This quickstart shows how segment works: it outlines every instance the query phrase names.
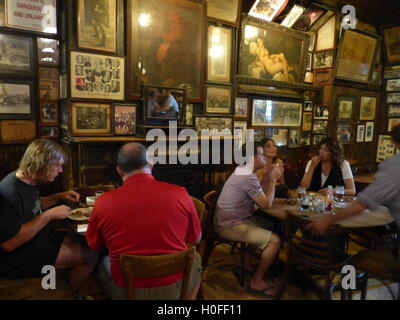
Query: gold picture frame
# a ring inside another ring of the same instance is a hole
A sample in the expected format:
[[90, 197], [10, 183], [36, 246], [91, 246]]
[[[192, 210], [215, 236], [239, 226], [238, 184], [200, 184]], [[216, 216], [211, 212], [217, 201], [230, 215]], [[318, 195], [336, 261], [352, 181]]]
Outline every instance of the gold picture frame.
[[[290, 102], [280, 101], [265, 99], [253, 99], [252, 113], [251, 126], [259, 126], [282, 127], [300, 127], [301, 123], [303, 104], [298, 102]], [[268, 110], [269, 116], [267, 113], [267, 109]]]
[[360, 120], [374, 120], [375, 118], [377, 102], [377, 97], [373, 96], [361, 96], [360, 99], [360, 115], [359, 113]]
[[111, 135], [111, 111], [112, 109], [111, 104], [98, 103], [80, 102], [73, 102], [71, 105], [71, 136], [86, 136], [107, 135]]
[[206, 113], [229, 114], [231, 113], [232, 89], [231, 87], [220, 86], [214, 85], [207, 85], [206, 92], [206, 98], [205, 111]]
[[400, 44], [400, 25], [396, 25], [392, 26], [386, 26], [381, 29], [382, 30], [381, 34], [383, 34], [383, 37], [385, 57], [387, 62], [387, 64], [399, 64], [400, 62], [400, 50], [399, 52]]

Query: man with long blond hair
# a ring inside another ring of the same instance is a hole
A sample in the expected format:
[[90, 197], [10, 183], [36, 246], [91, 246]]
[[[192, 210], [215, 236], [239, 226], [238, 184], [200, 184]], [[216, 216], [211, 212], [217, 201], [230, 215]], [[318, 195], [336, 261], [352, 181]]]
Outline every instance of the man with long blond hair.
[[75, 297], [79, 299], [78, 289], [83, 280], [91, 273], [97, 260], [97, 254], [80, 244], [79, 240], [71, 234], [66, 234], [62, 232], [54, 232], [49, 223], [54, 220], [63, 219], [71, 214], [71, 209], [65, 205], [56, 205], [62, 201], [79, 202], [79, 194], [73, 191], [62, 192], [41, 198], [36, 184], [52, 182], [62, 171], [62, 167], [66, 159], [65, 151], [55, 141], [44, 139], [39, 139], [31, 142], [20, 162], [18, 169], [7, 175], [0, 183], [0, 275], [10, 278], [20, 278], [42, 276], [41, 272], [44, 265], [50, 265], [58, 269], [69, 268], [68, 278], [71, 289]]

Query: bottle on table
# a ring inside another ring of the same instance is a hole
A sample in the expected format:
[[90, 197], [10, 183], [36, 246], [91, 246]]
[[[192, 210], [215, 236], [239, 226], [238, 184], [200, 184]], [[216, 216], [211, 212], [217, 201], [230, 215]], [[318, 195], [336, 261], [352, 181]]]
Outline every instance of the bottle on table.
[[327, 203], [326, 210], [329, 211], [333, 210], [334, 202], [333, 188], [332, 186], [328, 186], [327, 199]]

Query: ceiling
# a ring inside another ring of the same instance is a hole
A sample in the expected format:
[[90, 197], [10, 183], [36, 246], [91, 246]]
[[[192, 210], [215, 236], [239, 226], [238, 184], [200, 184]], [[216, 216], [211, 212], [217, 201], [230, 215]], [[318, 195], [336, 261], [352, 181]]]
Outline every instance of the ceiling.
[[[317, 1], [303, 0], [289, 0], [287, 7], [290, 8], [294, 4], [302, 4], [307, 7], [312, 3], [317, 3], [337, 9], [339, 12], [344, 5], [353, 5], [356, 10], [356, 15], [358, 19], [364, 22], [378, 26], [397, 23], [400, 24], [400, 0], [321, 0]], [[255, 1], [256, 0], [243, 0], [243, 12], [248, 12]], [[284, 11], [282, 14], [287, 12]]]

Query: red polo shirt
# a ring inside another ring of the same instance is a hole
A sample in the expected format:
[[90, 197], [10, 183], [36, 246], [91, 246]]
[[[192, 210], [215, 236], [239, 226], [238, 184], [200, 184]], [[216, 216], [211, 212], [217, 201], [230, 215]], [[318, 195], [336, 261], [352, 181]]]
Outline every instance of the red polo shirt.
[[[198, 216], [192, 200], [185, 188], [156, 180], [151, 174], [141, 173], [127, 178], [121, 187], [104, 194], [97, 199], [92, 213], [89, 219], [88, 229], [86, 235], [87, 241], [92, 249], [99, 250], [104, 247], [108, 248], [111, 262], [111, 272], [114, 282], [124, 288], [124, 278], [119, 265], [119, 254], [155, 255], [171, 253], [187, 249], [186, 243], [194, 242], [202, 232]], [[156, 287], [172, 284], [182, 278], [182, 273], [159, 278], [137, 278], [133, 280], [133, 286], [137, 288]]]

